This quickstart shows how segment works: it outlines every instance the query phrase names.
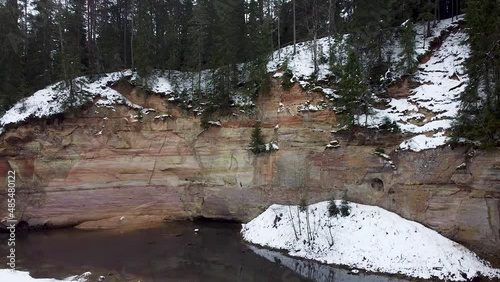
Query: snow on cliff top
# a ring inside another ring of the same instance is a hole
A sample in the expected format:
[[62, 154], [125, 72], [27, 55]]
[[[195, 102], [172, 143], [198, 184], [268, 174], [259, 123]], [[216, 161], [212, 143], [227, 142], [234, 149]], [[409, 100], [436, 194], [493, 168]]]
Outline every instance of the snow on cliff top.
[[[410, 90], [410, 97], [391, 98], [384, 109], [375, 109], [374, 114], [368, 117], [367, 127], [377, 127], [381, 125], [386, 117], [395, 122], [399, 125], [403, 133], [418, 134], [400, 145], [399, 149], [404, 150], [420, 151], [445, 145], [450, 140], [446, 135], [451, 126], [460, 106], [459, 96], [465, 89], [468, 79], [464, 66], [465, 59], [469, 56], [470, 50], [469, 46], [462, 43], [468, 38], [463, 29], [456, 32], [452, 32], [442, 43], [441, 47], [434, 51], [428, 62], [421, 64], [414, 78], [419, 86]], [[293, 74], [293, 80], [305, 86], [315, 82], [310, 80], [314, 74], [313, 57], [313, 41], [297, 43], [296, 52], [293, 56], [293, 46], [288, 46], [274, 52], [272, 57], [268, 64], [268, 71], [275, 72], [286, 63], [287, 67]], [[415, 25], [416, 37], [416, 55], [423, 55], [429, 52], [431, 41], [452, 27], [456, 27], [463, 16], [453, 19], [440, 20], [431, 30], [431, 36], [424, 39], [425, 22]], [[340, 44], [335, 39], [326, 37], [317, 40], [318, 57], [324, 56], [329, 57], [329, 44]], [[330, 74], [328, 60], [322, 60], [318, 65], [317, 80], [323, 80]], [[399, 62], [400, 45], [397, 41], [391, 46], [394, 50], [394, 61]], [[322, 88], [324, 93], [335, 97], [335, 92], [330, 88]], [[366, 116], [359, 116], [359, 124], [364, 124]], [[277, 72], [276, 77], [280, 77], [281, 73]], [[420, 142], [425, 138], [425, 142]]]
[[[348, 217], [339, 217], [329, 218], [328, 213], [328, 202], [322, 202], [308, 207], [311, 234], [313, 239], [312, 244], [308, 244], [308, 234], [306, 224], [306, 212], [298, 212], [297, 206], [272, 205], [263, 213], [247, 224], [243, 224], [241, 234], [246, 241], [271, 248], [286, 250], [290, 255], [319, 261], [324, 263], [342, 265], [371, 271], [398, 274], [427, 279], [434, 277], [448, 280], [461, 281], [469, 279], [480, 274], [491, 278], [495, 277], [500, 278], [500, 270], [491, 268], [488, 264], [466, 248], [415, 222], [404, 219], [393, 213], [377, 207], [350, 203], [351, 213]], [[294, 227], [297, 231], [298, 241], [295, 236]]]
[[71, 281], [84, 282], [88, 280], [87, 278], [90, 276], [90, 272], [88, 272], [78, 276], [73, 276], [62, 280], [50, 279], [36, 279], [31, 277], [28, 272], [20, 271], [13, 271], [9, 269], [0, 269], [0, 281], [7, 282], [52, 282]]
[[[434, 51], [428, 62], [419, 65], [414, 80], [420, 85], [410, 91], [410, 96], [406, 98], [392, 98], [386, 109], [375, 109], [375, 113], [368, 118], [368, 127], [376, 127], [382, 124], [384, 117], [388, 117], [391, 121], [395, 121], [400, 127], [402, 132], [420, 134], [410, 139], [405, 141], [400, 145], [399, 149], [404, 150], [420, 151], [445, 145], [450, 139], [446, 136], [447, 130], [451, 129], [453, 120], [458, 113], [460, 105], [459, 95], [465, 90], [468, 79], [464, 66], [465, 59], [469, 56], [470, 50], [469, 46], [463, 43], [468, 38], [464, 30], [451, 33], [442, 43], [441, 47]], [[432, 37], [423, 40], [424, 24], [420, 24], [415, 27], [417, 36], [416, 38], [417, 54], [424, 55], [429, 49], [430, 41], [451, 27], [457, 26], [459, 21], [462, 17], [453, 21], [449, 19], [440, 21], [432, 30]], [[358, 119], [363, 123], [366, 117], [362, 116]]]
[[[31, 96], [24, 99], [17, 103], [0, 118], [0, 127], [24, 121], [31, 117], [38, 118], [47, 117], [64, 112], [66, 102], [70, 94], [69, 88], [64, 88], [62, 81], [36, 92]], [[141, 107], [133, 104], [123, 96], [108, 86], [110, 84], [127, 75], [133, 74], [129, 71], [106, 74], [99, 78], [91, 81], [86, 77], [80, 77], [75, 79], [75, 84], [85, 93], [84, 98], [74, 102], [76, 106], [81, 105], [87, 100], [91, 100], [97, 97], [102, 97], [96, 104], [102, 106], [109, 106], [115, 104], [124, 104], [134, 108], [140, 109]]]
[[[410, 91], [410, 97], [391, 98], [384, 108], [375, 109], [374, 114], [368, 117], [366, 127], [379, 127], [386, 117], [398, 124], [403, 132], [417, 135], [405, 141], [398, 148], [402, 150], [420, 151], [445, 145], [450, 139], [446, 136], [460, 107], [459, 95], [465, 88], [468, 81], [463, 65], [470, 52], [470, 47], [461, 43], [468, 37], [462, 29], [450, 34], [443, 42], [442, 46], [433, 52], [428, 62], [420, 65], [414, 79], [420, 85]], [[31, 96], [18, 103], [0, 118], [0, 135], [6, 125], [20, 122], [32, 117], [45, 117], [65, 111], [64, 102], [69, 95], [69, 90], [61, 88], [61, 82], [36, 92]], [[189, 101], [198, 86], [205, 90], [210, 88], [210, 70], [205, 70], [200, 73], [173, 71], [157, 71], [148, 81], [149, 88], [154, 92], [168, 95], [170, 101]], [[304, 87], [315, 83], [312, 78], [314, 73], [313, 58], [313, 41], [297, 43], [296, 52], [293, 56], [293, 46], [287, 46], [274, 52], [267, 66], [269, 72], [276, 72], [285, 62], [294, 75], [292, 80], [297, 82]], [[87, 100], [102, 97], [95, 105], [113, 108], [113, 104], [124, 104], [137, 109], [142, 107], [133, 104], [120, 94], [109, 87], [107, 85], [125, 76], [131, 76], [134, 81], [138, 76], [130, 70], [106, 74], [98, 79], [85, 83], [82, 89], [88, 92]], [[417, 55], [425, 54], [429, 49], [429, 42], [450, 27], [458, 25], [458, 20], [447, 19], [438, 22], [432, 30], [432, 36], [424, 40], [423, 36], [425, 24], [416, 24], [416, 35]], [[338, 39], [325, 37], [317, 40], [318, 57], [328, 58], [330, 44], [339, 44]], [[320, 60], [315, 80], [319, 81], [324, 80], [329, 74], [328, 60]], [[239, 105], [251, 104], [248, 98], [235, 95], [234, 100]], [[327, 87], [320, 87], [328, 98], [336, 97], [335, 91]], [[393, 46], [397, 62], [399, 43], [395, 42]], [[242, 72], [240, 79], [244, 79], [244, 65], [238, 66]], [[365, 116], [359, 116], [360, 125], [365, 123]], [[82, 76], [75, 81], [83, 81], [88, 79]], [[200, 110], [193, 107], [193, 111]], [[77, 101], [81, 104], [85, 101]]]

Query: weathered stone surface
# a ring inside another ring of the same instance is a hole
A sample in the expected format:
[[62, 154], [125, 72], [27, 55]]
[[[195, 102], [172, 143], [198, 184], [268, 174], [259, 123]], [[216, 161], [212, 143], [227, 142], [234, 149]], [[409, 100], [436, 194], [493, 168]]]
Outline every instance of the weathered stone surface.
[[[198, 217], [249, 221], [272, 203], [297, 203], [302, 197], [313, 202], [346, 195], [350, 200], [365, 204], [377, 205], [423, 224], [471, 248], [487, 258], [500, 260], [500, 151], [479, 152], [470, 159], [464, 149], [441, 148], [418, 153], [393, 151], [402, 139], [397, 135], [386, 136], [372, 132], [330, 133], [337, 121], [332, 111], [300, 112], [296, 108], [307, 101], [320, 105], [323, 96], [316, 93], [305, 93], [297, 85], [289, 91], [283, 91], [275, 84], [270, 94], [260, 97], [255, 111], [223, 119], [221, 128], [201, 129], [200, 120], [172, 105], [160, 96], [147, 96], [130, 87], [120, 85], [120, 90], [134, 102], [158, 110], [135, 123], [133, 117], [137, 112], [120, 105], [114, 110], [91, 107], [78, 117], [66, 116], [62, 125], [49, 124], [43, 120], [35, 120], [0, 135], [0, 175], [4, 184], [8, 169], [17, 171], [19, 215], [32, 226], [78, 226], [82, 228], [104, 228]], [[257, 118], [261, 120], [267, 141], [277, 141], [280, 151], [254, 156], [248, 149], [252, 127]], [[393, 169], [386, 161], [373, 153], [378, 146], [392, 152], [390, 156], [398, 169]], [[325, 151], [325, 145], [337, 139], [341, 148]], [[174, 117], [165, 120], [153, 119], [158, 114], [168, 114]], [[0, 206], [6, 206], [5, 191], [1, 191]], [[6, 217], [6, 209], [0, 209], [0, 218]], [[466, 168], [457, 169], [465, 161]], [[282, 102], [284, 110], [278, 111]]]

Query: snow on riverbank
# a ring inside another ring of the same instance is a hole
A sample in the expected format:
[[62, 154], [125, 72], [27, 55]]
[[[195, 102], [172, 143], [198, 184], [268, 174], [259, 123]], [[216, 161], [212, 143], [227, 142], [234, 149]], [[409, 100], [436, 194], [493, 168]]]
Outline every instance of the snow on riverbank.
[[[323, 202], [309, 206], [309, 219], [312, 238], [312, 244], [308, 245], [308, 236], [306, 220], [306, 212], [299, 212], [296, 206], [273, 205], [256, 218], [247, 224], [243, 224], [242, 235], [245, 240], [252, 243], [264, 246], [288, 251], [290, 255], [317, 260], [324, 263], [343, 265], [375, 272], [398, 274], [427, 279], [434, 277], [450, 280], [459, 281], [467, 280], [480, 274], [489, 277], [500, 277], [500, 270], [492, 268], [473, 253], [464, 247], [417, 223], [402, 218], [395, 214], [378, 207], [350, 203], [351, 213], [348, 217], [340, 217], [329, 218], [328, 213], [328, 202]], [[295, 235], [294, 229], [297, 230], [298, 241]]]
[[[305, 260], [284, 255], [280, 252], [254, 246], [248, 247], [256, 254], [274, 263], [277, 263], [288, 268], [303, 277], [312, 281], [330, 281], [355, 282], [360, 281], [381, 282], [385, 282], [389, 281], [394, 282], [401, 282], [409, 280], [369, 273], [358, 273], [357, 271], [334, 267], [311, 260]], [[292, 276], [290, 272], [288, 277]]]
[[7, 282], [50, 282], [71, 281], [84, 282], [88, 281], [88, 277], [90, 276], [90, 272], [88, 272], [78, 276], [73, 276], [62, 280], [50, 279], [36, 279], [31, 277], [28, 272], [20, 271], [13, 271], [9, 269], [0, 269], [0, 281]]

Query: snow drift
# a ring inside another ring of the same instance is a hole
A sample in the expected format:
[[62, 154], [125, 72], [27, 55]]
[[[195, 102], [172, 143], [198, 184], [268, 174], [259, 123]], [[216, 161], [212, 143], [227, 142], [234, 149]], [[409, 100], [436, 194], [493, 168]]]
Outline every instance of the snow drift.
[[467, 280], [480, 275], [492, 278], [500, 276], [500, 270], [491, 268], [489, 264], [467, 249], [418, 223], [404, 219], [397, 215], [381, 208], [353, 203], [349, 204], [351, 212], [347, 217], [329, 217], [327, 201], [308, 206], [310, 233], [307, 228], [306, 212], [300, 212], [297, 206], [272, 205], [263, 213], [247, 224], [243, 224], [241, 235], [248, 242], [272, 248], [286, 250], [290, 255], [319, 261], [324, 263], [342, 265], [374, 272], [398, 274], [427, 279], [436, 278], [457, 281]]
[[84, 282], [88, 281], [87, 277], [89, 277], [91, 273], [87, 272], [81, 275], [77, 276], [73, 276], [62, 280], [50, 279], [36, 279], [31, 277], [28, 272], [20, 271], [13, 271], [9, 269], [0, 269], [0, 281], [7, 282], [56, 282], [67, 281]]

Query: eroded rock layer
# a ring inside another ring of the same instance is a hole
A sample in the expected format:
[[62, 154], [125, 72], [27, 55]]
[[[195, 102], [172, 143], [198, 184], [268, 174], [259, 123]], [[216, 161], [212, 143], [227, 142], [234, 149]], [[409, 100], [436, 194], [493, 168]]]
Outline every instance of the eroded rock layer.
[[[147, 95], [127, 85], [116, 88], [133, 102], [157, 111], [137, 118], [137, 111], [123, 106], [108, 108], [90, 107], [80, 114], [52, 120], [32, 120], [24, 125], [10, 129], [0, 137], [0, 174], [4, 183], [9, 169], [17, 172], [17, 214], [31, 226], [78, 226], [82, 228], [104, 228], [200, 217], [249, 221], [273, 203], [297, 203], [303, 198], [311, 203], [345, 195], [352, 201], [379, 206], [421, 223], [469, 247], [483, 256], [498, 263], [500, 251], [500, 151], [472, 152], [462, 148], [443, 148], [416, 153], [394, 151], [403, 138], [399, 135], [370, 132], [331, 133], [337, 123], [333, 111], [323, 110], [298, 111], [308, 103], [314, 105], [325, 103], [321, 94], [304, 92], [297, 84], [289, 91], [283, 91], [275, 81], [271, 93], [260, 97], [254, 110], [245, 112], [236, 110], [234, 115], [221, 120], [222, 126], [202, 130], [199, 118], [185, 112], [158, 95]], [[248, 150], [252, 128], [257, 119], [261, 120], [266, 141], [276, 140], [281, 150], [256, 156]], [[390, 160], [373, 153], [378, 147], [389, 153]], [[340, 148], [328, 150], [325, 146], [334, 140], [339, 140]], [[6, 206], [6, 196], [2, 190], [1, 206]], [[7, 217], [6, 209], [0, 209], [0, 218]]]

